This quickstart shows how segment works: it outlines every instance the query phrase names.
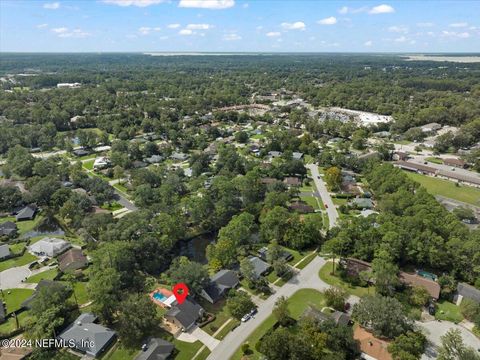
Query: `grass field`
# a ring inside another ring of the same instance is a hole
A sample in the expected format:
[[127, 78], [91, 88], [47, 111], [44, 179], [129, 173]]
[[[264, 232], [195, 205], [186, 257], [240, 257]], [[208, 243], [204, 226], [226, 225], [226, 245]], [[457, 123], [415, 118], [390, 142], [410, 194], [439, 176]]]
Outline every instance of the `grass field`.
[[[17, 329], [16, 322], [14, 317], [9, 317], [7, 321], [1, 324], [0, 325], [0, 335], [6, 335]], [[27, 311], [23, 311], [17, 315], [17, 316], [20, 328], [21, 327], [25, 326], [28, 318], [29, 318], [29, 314]]]
[[22, 256], [9, 259], [0, 262], [0, 271], [3, 271], [10, 268], [15, 267], [22, 266], [30, 263], [38, 259], [36, 257], [28, 252], [25, 252]]
[[464, 317], [462, 315], [460, 311], [460, 307], [450, 302], [442, 300], [437, 303], [437, 309], [434, 317], [438, 320], [444, 320], [453, 322], [458, 323], [462, 321]]
[[425, 160], [430, 162], [432, 163], [439, 164], [443, 164], [443, 162], [441, 158], [435, 157], [429, 157], [425, 158]]
[[135, 355], [140, 351], [137, 349], [132, 349], [126, 348], [122, 346], [117, 343], [104, 357], [101, 358], [104, 360], [127, 360], [134, 359]]
[[207, 312], [215, 314], [216, 317], [214, 321], [204, 326], [202, 329], [209, 334], [213, 335], [230, 317], [225, 307], [225, 300], [221, 300], [214, 304], [211, 304], [201, 299], [200, 304]]
[[[312, 289], [301, 289], [291, 296], [288, 300], [288, 305], [292, 318], [298, 319], [306, 308], [310, 305], [321, 309], [324, 305], [324, 300], [323, 296], [319, 291]], [[273, 315], [270, 315], [263, 323], [258, 326], [252, 334], [245, 340], [250, 344], [250, 348], [253, 352], [253, 354], [249, 355], [249, 359], [254, 360], [261, 359], [261, 354], [255, 350], [255, 345], [266, 332], [275, 324], [276, 320]], [[238, 360], [242, 358], [242, 352], [239, 347], [231, 359], [234, 360]]]
[[454, 182], [410, 172], [406, 172], [410, 178], [424, 186], [429, 193], [433, 195], [439, 195], [456, 200], [478, 206], [480, 206], [480, 189], [464, 185], [456, 186]]
[[47, 270], [45, 271], [29, 277], [26, 281], [28, 283], [37, 283], [44, 279], [48, 280], [52, 280], [57, 276], [58, 272], [59, 271], [55, 268], [53, 269]]
[[21, 307], [21, 303], [27, 299], [27, 298], [33, 294], [33, 290], [29, 289], [10, 289], [5, 291], [4, 289], [2, 298], [6, 305], [7, 313], [10, 313], [20, 309]]
[[328, 284], [334, 286], [341, 288], [348, 292], [350, 294], [355, 295], [360, 297], [365, 296], [369, 294], [374, 294], [375, 291], [373, 286], [368, 288], [366, 287], [354, 286], [343, 281], [338, 277], [331, 274], [332, 268], [332, 263], [333, 262], [329, 261], [320, 269], [319, 274], [320, 279], [321, 279]]
[[238, 320], [231, 320], [215, 337], [216, 339], [221, 340], [227, 336], [230, 332], [233, 329], [237, 327], [240, 323]]
[[95, 159], [93, 159], [86, 161], [82, 162], [82, 166], [87, 170], [93, 170], [93, 166]]
[[197, 352], [203, 345], [204, 344], [199, 341], [197, 341], [193, 343], [189, 343], [185, 342], [175, 339], [173, 342], [175, 346], [175, 347], [178, 351], [178, 354], [173, 358], [176, 360], [191, 360]]

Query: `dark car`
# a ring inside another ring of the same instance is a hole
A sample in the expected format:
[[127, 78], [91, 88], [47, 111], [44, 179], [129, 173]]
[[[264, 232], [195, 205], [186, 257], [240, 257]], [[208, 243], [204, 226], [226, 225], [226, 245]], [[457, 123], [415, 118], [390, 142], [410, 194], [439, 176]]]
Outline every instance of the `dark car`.
[[429, 314], [433, 316], [434, 314], [435, 316], [436, 308], [435, 310], [435, 305], [433, 304], [429, 304], [428, 309]]

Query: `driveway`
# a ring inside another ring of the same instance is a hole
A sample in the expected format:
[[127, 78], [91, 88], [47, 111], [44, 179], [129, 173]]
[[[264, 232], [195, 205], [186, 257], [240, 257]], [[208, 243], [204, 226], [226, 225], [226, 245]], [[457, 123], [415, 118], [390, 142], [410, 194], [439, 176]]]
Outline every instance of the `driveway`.
[[25, 265], [23, 266], [10, 268], [5, 270], [0, 273], [0, 287], [2, 290], [16, 288], [20, 288], [23, 280], [30, 276], [31, 272], [28, 267], [30, 265]]
[[248, 337], [272, 312], [274, 305], [278, 298], [282, 296], [289, 297], [299, 290], [305, 288], [310, 288], [322, 291], [330, 286], [322, 281], [318, 275], [320, 269], [326, 262], [326, 260], [317, 256], [303, 269], [293, 277], [274, 294], [259, 305], [257, 314], [251, 319], [245, 323], [243, 323], [232, 331], [216, 346], [207, 359], [212, 360], [227, 359], [231, 358], [237, 349], [245, 342]]
[[189, 331], [190, 334], [200, 341], [211, 350], [211, 351], [215, 349], [220, 342], [220, 341], [216, 339], [198, 327], [195, 327], [193, 330]]
[[437, 358], [437, 353], [438, 349], [441, 345], [441, 337], [451, 329], [456, 329], [460, 330], [463, 340], [466, 345], [475, 349], [480, 349], [480, 341], [478, 338], [465, 328], [459, 325], [446, 321], [431, 321], [429, 322], [416, 322], [417, 326], [422, 329], [427, 338], [429, 343], [425, 352], [422, 356], [422, 360], [429, 360]]
[[307, 164], [306, 167], [311, 170], [312, 177], [317, 188], [317, 190], [323, 202], [323, 203], [327, 205], [326, 209], [329, 220], [329, 227], [332, 228], [336, 225], [339, 216], [337, 210], [322, 178], [321, 177], [316, 164]]

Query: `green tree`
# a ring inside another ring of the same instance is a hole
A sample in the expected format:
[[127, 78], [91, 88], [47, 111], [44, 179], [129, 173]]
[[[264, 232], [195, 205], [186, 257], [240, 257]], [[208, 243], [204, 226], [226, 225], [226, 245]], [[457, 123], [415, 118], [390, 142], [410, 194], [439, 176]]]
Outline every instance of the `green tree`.
[[118, 332], [124, 343], [128, 346], [133, 346], [137, 345], [146, 337], [158, 328], [160, 321], [156, 307], [145, 294], [129, 294], [119, 305], [117, 320], [118, 320]]
[[288, 301], [286, 297], [282, 296], [276, 300], [275, 305], [272, 311], [272, 313], [275, 317], [278, 322], [283, 326], [288, 326], [292, 321], [291, 315], [288, 306]]
[[376, 336], [381, 336], [389, 338], [394, 338], [404, 333], [412, 328], [412, 322], [406, 315], [403, 305], [396, 298], [385, 297], [378, 295], [373, 296], [368, 296], [363, 298], [353, 307], [352, 318], [360, 323], [361, 326], [371, 329]]
[[210, 282], [207, 269], [202, 264], [192, 261], [185, 257], [181, 256], [173, 260], [171, 265], [166, 274], [171, 284], [181, 283], [185, 283], [188, 287], [191, 293], [198, 295], [202, 290]]
[[441, 337], [442, 344], [438, 351], [437, 356], [438, 360], [464, 360], [462, 359], [471, 360], [476, 360], [480, 359], [480, 356], [476, 353], [474, 349], [466, 346], [463, 341], [460, 330], [456, 329], [451, 329]]
[[339, 190], [342, 183], [342, 177], [341, 170], [337, 167], [334, 166], [327, 169], [326, 169], [324, 178], [330, 190], [334, 191]]
[[243, 291], [236, 291], [229, 295], [226, 302], [226, 308], [230, 315], [239, 320], [246, 314], [250, 312], [251, 310], [255, 308], [255, 305], [248, 294]]
[[408, 332], [397, 337], [394, 340], [388, 347], [388, 351], [391, 353], [394, 360], [409, 360], [420, 359], [424, 351], [425, 346], [427, 341], [426, 337], [420, 332], [407, 331]]
[[93, 302], [92, 308], [95, 313], [99, 315], [102, 320], [108, 323], [111, 323], [118, 308], [122, 294], [121, 283], [121, 276], [114, 268], [106, 268], [99, 271], [92, 272], [87, 288], [90, 298]]
[[323, 291], [323, 294], [326, 301], [326, 305], [335, 309], [336, 310], [340, 311], [344, 311], [345, 307], [346, 300], [348, 299], [348, 294], [345, 290], [338, 288], [334, 287], [330, 287]]

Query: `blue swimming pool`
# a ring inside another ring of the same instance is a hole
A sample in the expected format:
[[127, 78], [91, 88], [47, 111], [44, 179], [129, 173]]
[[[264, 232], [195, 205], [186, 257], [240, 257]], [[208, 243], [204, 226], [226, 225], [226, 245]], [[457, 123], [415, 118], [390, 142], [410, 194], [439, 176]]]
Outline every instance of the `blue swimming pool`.
[[158, 301], [163, 302], [168, 298], [163, 294], [159, 292], [155, 292], [153, 295], [153, 298]]

